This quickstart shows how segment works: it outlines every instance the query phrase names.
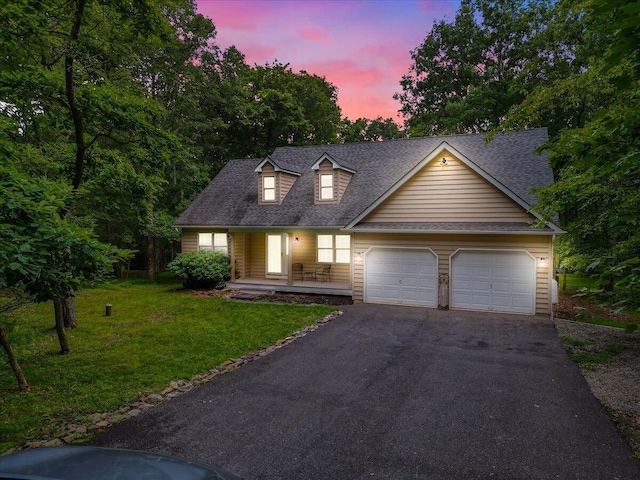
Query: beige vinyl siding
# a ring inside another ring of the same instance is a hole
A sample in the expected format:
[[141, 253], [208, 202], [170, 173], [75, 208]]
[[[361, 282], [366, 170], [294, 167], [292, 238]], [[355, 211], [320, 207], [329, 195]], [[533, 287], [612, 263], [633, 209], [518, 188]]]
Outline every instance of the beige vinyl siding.
[[250, 259], [248, 276], [258, 278], [264, 278], [266, 274], [266, 242], [264, 233], [250, 233], [250, 240], [251, 238], [249, 249]]
[[[363, 222], [528, 222], [534, 220], [534, 217], [499, 190], [447, 152], [439, 156], [417, 173], [364, 219]], [[443, 155], [448, 159], [447, 166], [439, 164]]]
[[181, 238], [181, 252], [186, 253], [197, 249], [197, 236], [198, 230], [192, 229], [183, 228]]
[[277, 189], [279, 185], [280, 202], [282, 202], [291, 188], [295, 182], [297, 178], [295, 175], [279, 172], [276, 179], [276, 183]]
[[[353, 283], [352, 285], [354, 301], [363, 301], [363, 285], [364, 279], [363, 264], [364, 254], [371, 246], [420, 247], [428, 247], [438, 256], [438, 274], [449, 274], [450, 262], [450, 256], [458, 249], [526, 250], [536, 259], [536, 314], [547, 314], [551, 313], [550, 295], [551, 271], [552, 267], [551, 254], [551, 236], [501, 235], [440, 235], [418, 234], [389, 234], [359, 233], [352, 235], [353, 252], [360, 253], [362, 258], [354, 261]], [[541, 268], [538, 261], [541, 256], [547, 258], [549, 267]]]
[[232, 235], [233, 249], [234, 247], [236, 274], [237, 278], [243, 278], [246, 274], [246, 250], [245, 246], [246, 240], [246, 234], [242, 233], [233, 233]]
[[340, 202], [344, 194], [353, 174], [349, 172], [342, 170], [336, 170], [337, 178], [336, 182], [337, 190], [337, 194], [338, 196], [337, 201]]

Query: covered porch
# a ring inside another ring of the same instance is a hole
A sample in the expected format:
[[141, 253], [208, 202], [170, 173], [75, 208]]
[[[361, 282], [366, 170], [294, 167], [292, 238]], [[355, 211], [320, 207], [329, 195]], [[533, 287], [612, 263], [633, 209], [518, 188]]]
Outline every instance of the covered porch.
[[[351, 275], [351, 247], [348, 235], [330, 231], [317, 234], [312, 232], [254, 232], [236, 232], [229, 234], [231, 267], [232, 266], [230, 287], [258, 291], [271, 291], [352, 296]], [[342, 249], [340, 243], [336, 238], [346, 243]], [[318, 243], [318, 237], [328, 245]]]

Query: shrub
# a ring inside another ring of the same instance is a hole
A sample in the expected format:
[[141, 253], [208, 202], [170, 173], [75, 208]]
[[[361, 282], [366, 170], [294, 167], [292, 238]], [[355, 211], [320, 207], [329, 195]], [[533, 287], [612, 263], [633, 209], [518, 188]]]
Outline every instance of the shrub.
[[230, 280], [230, 261], [228, 256], [216, 251], [207, 251], [197, 250], [190, 252], [181, 254], [172, 262], [168, 266], [169, 270], [175, 274], [182, 282], [183, 288], [210, 288], [221, 289], [226, 286], [226, 281]]

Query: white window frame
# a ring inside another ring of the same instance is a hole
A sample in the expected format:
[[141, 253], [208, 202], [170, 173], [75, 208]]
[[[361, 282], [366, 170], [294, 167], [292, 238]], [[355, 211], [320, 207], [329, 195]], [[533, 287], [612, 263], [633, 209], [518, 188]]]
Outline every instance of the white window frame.
[[[267, 202], [276, 202], [276, 177], [273, 175], [266, 175], [262, 177], [262, 201]], [[267, 186], [267, 180], [272, 180], [274, 186]], [[268, 191], [274, 198], [268, 198], [267, 193]]]
[[228, 248], [227, 233], [200, 232], [197, 234], [198, 250], [211, 251], [215, 250], [225, 255], [228, 255]]
[[[335, 177], [333, 173], [320, 173], [319, 176], [319, 201], [331, 201], [335, 199]], [[324, 185], [323, 179], [329, 179], [329, 185]]]
[[[350, 235], [336, 234], [317, 234], [316, 241], [317, 263], [344, 264], [351, 264], [351, 240]], [[345, 247], [345, 239], [347, 243]]]

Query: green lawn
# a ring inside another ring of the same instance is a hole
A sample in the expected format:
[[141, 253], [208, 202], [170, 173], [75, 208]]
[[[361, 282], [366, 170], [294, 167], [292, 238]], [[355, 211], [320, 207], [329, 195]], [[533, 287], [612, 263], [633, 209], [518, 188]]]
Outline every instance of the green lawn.
[[[280, 305], [264, 303], [242, 303], [213, 297], [197, 296], [180, 290], [180, 285], [166, 275], [157, 284], [142, 280], [119, 280], [79, 292], [76, 303], [79, 328], [67, 331], [73, 353], [62, 357], [54, 328], [52, 304], [28, 306], [19, 311], [9, 332], [9, 338], [32, 390], [25, 394], [18, 393], [17, 384], [7, 361], [3, 362], [0, 372], [0, 452], [55, 431], [62, 425], [93, 413], [111, 411], [138, 398], [141, 394], [160, 391], [172, 380], [187, 379], [198, 373], [204, 372], [225, 361], [269, 345], [314, 322], [331, 312], [333, 308], [325, 306]], [[113, 304], [111, 317], [104, 316], [106, 302]]]
[[559, 286], [562, 293], [570, 294], [574, 294], [576, 290], [585, 287], [591, 289], [597, 289], [599, 286], [599, 282], [598, 278], [587, 277], [580, 274], [574, 273], [567, 273], [566, 278], [566, 289], [563, 293], [562, 289], [564, 274], [557, 274]]

